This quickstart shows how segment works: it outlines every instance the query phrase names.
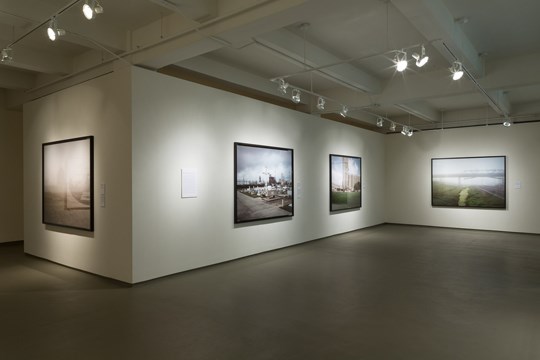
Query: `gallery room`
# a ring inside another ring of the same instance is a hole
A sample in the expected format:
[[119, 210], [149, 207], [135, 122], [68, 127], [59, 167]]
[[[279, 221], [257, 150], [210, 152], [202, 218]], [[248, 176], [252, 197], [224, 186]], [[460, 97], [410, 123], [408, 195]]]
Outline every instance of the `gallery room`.
[[0, 359], [540, 359], [540, 126], [540, 34], [540, 3], [532, 0], [503, 1], [483, 0], [8, 0], [0, 3], [0, 198]]

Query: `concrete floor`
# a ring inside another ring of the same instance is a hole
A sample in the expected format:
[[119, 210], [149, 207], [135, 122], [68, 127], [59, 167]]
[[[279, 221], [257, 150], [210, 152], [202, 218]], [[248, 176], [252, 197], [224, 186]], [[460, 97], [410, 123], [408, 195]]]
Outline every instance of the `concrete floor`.
[[517, 234], [393, 225], [382, 225], [232, 262], [164, 278], [131, 287], [24, 255], [21, 244], [0, 244], [0, 359], [250, 359], [318, 359], [511, 360], [540, 360], [540, 235]]

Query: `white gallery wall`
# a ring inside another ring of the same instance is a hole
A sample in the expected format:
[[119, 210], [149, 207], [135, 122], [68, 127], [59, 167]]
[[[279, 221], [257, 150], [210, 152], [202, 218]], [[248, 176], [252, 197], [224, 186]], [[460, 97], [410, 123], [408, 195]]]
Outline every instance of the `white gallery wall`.
[[[540, 223], [538, 215], [540, 211], [540, 192], [537, 187], [540, 182], [540, 162], [537, 157], [540, 152], [540, 123], [515, 124], [509, 128], [498, 126], [478, 127], [420, 132], [410, 138], [399, 135], [390, 135], [386, 137], [386, 222], [434, 226], [520, 232], [540, 233]], [[431, 158], [485, 156], [499, 156], [506, 155], [507, 187], [507, 209], [502, 210], [451, 208], [431, 207]]]
[[[24, 232], [25, 252], [69, 266], [130, 283], [132, 279], [131, 206], [131, 72], [129, 67], [24, 104]], [[42, 143], [94, 135], [95, 232], [89, 232], [42, 224]], [[100, 184], [106, 184], [106, 197], [105, 208], [100, 205]]]
[[[134, 67], [133, 75], [133, 281], [138, 282], [194, 268], [212, 264], [382, 223], [384, 219], [384, 139], [383, 135], [301, 113]], [[234, 141], [294, 149], [295, 210], [292, 218], [270, 220], [234, 225]], [[363, 188], [362, 209], [332, 214], [329, 210], [329, 154], [336, 154], [362, 157], [362, 176]], [[183, 168], [196, 169], [198, 174], [198, 198], [181, 198], [181, 172]]]
[[23, 139], [22, 112], [16, 111], [8, 111], [3, 109], [2, 95], [0, 92], [0, 200], [0, 242], [23, 241]]

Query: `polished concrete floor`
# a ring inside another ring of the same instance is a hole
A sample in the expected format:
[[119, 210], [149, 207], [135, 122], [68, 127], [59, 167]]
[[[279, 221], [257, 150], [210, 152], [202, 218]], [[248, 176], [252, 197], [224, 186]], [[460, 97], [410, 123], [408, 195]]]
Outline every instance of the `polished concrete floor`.
[[517, 234], [393, 225], [382, 225], [244, 259], [168, 277], [131, 287], [24, 255], [21, 244], [0, 245], [0, 359], [250, 359], [324, 359], [529, 360], [540, 360], [540, 235]]

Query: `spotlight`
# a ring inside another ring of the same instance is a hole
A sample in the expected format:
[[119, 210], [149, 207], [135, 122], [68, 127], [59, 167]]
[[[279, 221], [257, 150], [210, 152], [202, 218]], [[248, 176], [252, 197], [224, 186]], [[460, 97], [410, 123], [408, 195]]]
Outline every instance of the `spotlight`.
[[410, 137], [413, 135], [413, 129], [411, 128], [410, 127], [407, 133], [407, 136]]
[[504, 121], [503, 124], [505, 127], [509, 127], [512, 126], [513, 123], [512, 120], [508, 119]]
[[100, 14], [103, 13], [103, 8], [99, 3], [97, 0], [85, 0], [85, 3], [82, 8], [83, 13], [85, 17], [89, 20], [93, 19], [94, 15]]
[[429, 58], [425, 53], [425, 49], [424, 45], [422, 45], [420, 54], [414, 53], [412, 55], [413, 58], [416, 59], [416, 65], [417, 67], [421, 67], [425, 65], [428, 62]]
[[377, 127], [383, 127], [383, 122], [384, 122], [382, 117], [378, 117], [377, 120]]
[[319, 97], [317, 103], [317, 109], [322, 111], [323, 110], [325, 109], [325, 99], [323, 97]]
[[396, 129], [396, 124], [393, 122], [391, 122], [389, 129], [391, 131], [395, 131]]
[[395, 56], [394, 61], [396, 65], [396, 70], [400, 72], [402, 72], [406, 69], [408, 64], [407, 61], [407, 53], [403, 51], [397, 51], [397, 52]]
[[300, 103], [301, 99], [301, 95], [300, 90], [296, 89], [293, 89], [291, 98], [294, 103], [296, 104]]
[[409, 129], [407, 126], [403, 126], [401, 133], [403, 135], [408, 135]]
[[287, 89], [289, 85], [283, 78], [280, 78], [279, 81], [278, 91], [283, 95], [286, 95], [287, 91]]
[[57, 38], [66, 34], [65, 30], [61, 29], [58, 28], [56, 18], [57, 17], [53, 17], [50, 22], [47, 31], [48, 36], [51, 41], [55, 41]]
[[453, 64], [450, 70], [453, 75], [452, 76], [453, 80], [459, 80], [464, 74], [462, 63], [456, 60]]
[[9, 47], [2, 49], [1, 54], [1, 62], [9, 62], [13, 60], [13, 50]]
[[342, 117], [346, 117], [348, 112], [348, 109], [346, 105], [343, 105], [341, 110], [340, 113], [340, 114]]

